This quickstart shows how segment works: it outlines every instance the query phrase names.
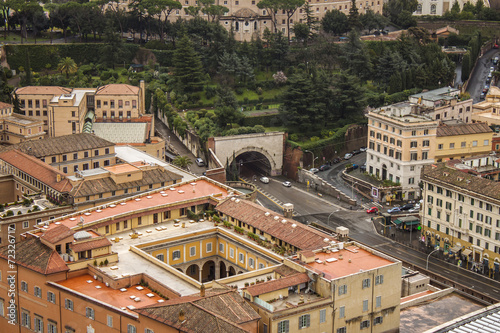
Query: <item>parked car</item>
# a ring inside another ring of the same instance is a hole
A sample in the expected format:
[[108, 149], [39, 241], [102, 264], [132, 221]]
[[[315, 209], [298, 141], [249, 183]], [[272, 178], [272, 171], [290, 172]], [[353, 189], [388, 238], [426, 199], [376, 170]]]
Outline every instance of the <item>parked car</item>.
[[359, 165], [355, 164], [352, 164], [352, 169], [354, 170], [359, 168]]
[[496, 65], [498, 64], [499, 60], [499, 56], [495, 56], [497, 57], [493, 58], [493, 64]]
[[400, 207], [396, 207], [398, 206], [394, 207], [388, 210], [387, 212], [390, 213], [394, 213], [401, 212], [401, 211]]
[[407, 211], [410, 213], [418, 213], [420, 209], [415, 206], [415, 207], [412, 208]]
[[364, 164], [360, 166], [360, 170], [364, 172], [365, 170], [366, 172], [366, 163], [364, 163]]
[[361, 150], [353, 150], [352, 153], [353, 155], [357, 155], [357, 154], [361, 153]]
[[347, 160], [353, 157], [353, 154], [349, 153], [347, 153], [344, 155], [344, 159]]
[[311, 168], [309, 171], [315, 174], [315, 173], [319, 172], [319, 169], [317, 168]]
[[291, 187], [291, 182], [290, 181], [286, 181], [281, 184], [286, 187]]
[[341, 162], [343, 160], [341, 158], [337, 157], [336, 159], [335, 157], [332, 161], [332, 163], [336, 164], [337, 163]]
[[372, 207], [366, 210], [366, 212], [370, 214], [371, 213], [378, 213], [378, 208], [376, 207]]
[[268, 177], [261, 177], [260, 180], [262, 183], [267, 184], [268, 184], [270, 180], [269, 179]]
[[485, 99], [486, 94], [483, 92], [480, 94], [480, 99]]
[[196, 158], [195, 163], [199, 166], [201, 167], [205, 165], [205, 164], [202, 158]]
[[412, 208], [414, 208], [414, 204], [410, 203], [406, 203], [408, 204], [405, 204], [399, 208], [403, 211], [408, 210]]
[[367, 151], [367, 147], [363, 146], [362, 148], [361, 146], [359, 150], [362, 152], [363, 152]]
[[323, 166], [322, 164], [319, 168], [319, 171], [323, 171], [328, 170], [332, 167], [329, 166], [331, 165], [325, 164]]

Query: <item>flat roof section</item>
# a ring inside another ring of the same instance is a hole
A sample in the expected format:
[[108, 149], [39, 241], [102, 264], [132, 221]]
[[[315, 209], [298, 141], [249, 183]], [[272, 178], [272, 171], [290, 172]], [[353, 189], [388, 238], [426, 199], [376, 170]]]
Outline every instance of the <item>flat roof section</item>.
[[[85, 228], [85, 224], [92, 223], [107, 219], [115, 216], [127, 214], [133, 214], [134, 212], [147, 209], [152, 211], [155, 207], [169, 204], [180, 203], [187, 200], [200, 199], [219, 194], [218, 199], [225, 199], [228, 195], [228, 189], [217, 184], [204, 179], [197, 179], [196, 183], [186, 183], [178, 185], [174, 185], [152, 192], [148, 192], [130, 199], [124, 200], [118, 203], [105, 204], [106, 208], [98, 207], [94, 210], [90, 210], [85, 212], [81, 212], [59, 219], [54, 220], [54, 222], [59, 222], [70, 228], [76, 227], [79, 223], [83, 222]], [[55, 223], [50, 223], [51, 224], [43, 229], [47, 230], [56, 227]]]
[[[128, 306], [132, 306], [136, 308], [152, 305], [159, 304], [158, 300], [163, 300], [163, 298], [159, 296], [148, 288], [137, 285], [130, 286], [124, 291], [113, 289], [107, 286], [103, 283], [93, 279], [92, 275], [84, 275], [72, 278], [57, 283], [63, 286], [78, 292], [119, 308], [123, 308]], [[134, 301], [138, 297], [140, 301]]]
[[[347, 248], [330, 253], [320, 252], [315, 254], [316, 261], [305, 265], [311, 267], [313, 270], [325, 273], [325, 278], [331, 280], [360, 272], [360, 270], [369, 270], [393, 264], [394, 262], [369, 252], [356, 246], [348, 246]], [[343, 259], [339, 259], [341, 255]]]
[[133, 172], [139, 171], [140, 169], [133, 165], [126, 163], [122, 164], [118, 164], [110, 166], [104, 167], [103, 168], [108, 171], [114, 174], [119, 174]]

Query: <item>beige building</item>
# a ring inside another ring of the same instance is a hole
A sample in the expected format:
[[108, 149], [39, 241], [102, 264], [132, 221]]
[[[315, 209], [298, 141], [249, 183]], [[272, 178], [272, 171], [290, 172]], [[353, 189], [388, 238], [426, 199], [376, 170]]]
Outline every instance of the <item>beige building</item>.
[[125, 121], [137, 118], [145, 113], [144, 96], [145, 84], [142, 80], [139, 87], [123, 84], [111, 84], [96, 88], [66, 88], [54, 86], [32, 86], [17, 88], [13, 93], [19, 99], [21, 110], [26, 116], [43, 121], [45, 131], [49, 137], [53, 137], [81, 133], [92, 129], [87, 123], [93, 124], [95, 117], [109, 119], [115, 121]]
[[424, 167], [422, 174], [424, 203], [421, 212], [422, 233], [428, 246], [438, 246], [446, 254], [453, 254], [469, 263], [468, 268], [473, 263], [490, 270], [498, 270], [500, 262], [500, 220], [498, 219], [500, 210], [500, 184], [497, 180], [499, 171], [498, 157], [491, 155], [473, 158], [462, 161], [449, 161]]
[[487, 123], [463, 123], [458, 121], [441, 122], [437, 129], [436, 140], [435, 161], [440, 162], [451, 159], [462, 159], [474, 156], [489, 154], [491, 151], [494, 133]]
[[43, 130], [43, 123], [30, 117], [23, 116], [15, 113], [14, 114], [13, 105], [1, 102], [0, 103], [0, 144], [15, 144], [26, 141], [33, 140], [37, 140], [43, 138], [46, 133]]
[[378, 109], [368, 113], [368, 145], [366, 167], [369, 174], [375, 175], [383, 180], [387, 179], [400, 184], [402, 191], [395, 196], [400, 200], [412, 200], [420, 197], [420, 190], [419, 186], [421, 169], [424, 165], [433, 163], [437, 128], [439, 121], [433, 120], [427, 116], [412, 113], [412, 107], [407, 101]]
[[478, 122], [485, 122], [491, 125], [500, 126], [500, 88], [492, 85], [486, 95], [485, 100], [480, 102], [473, 105], [473, 109], [472, 120]]
[[86, 133], [75, 134], [56, 137], [46, 138], [42, 140], [26, 142], [4, 148], [7, 150], [15, 149], [32, 156], [46, 163], [60, 171], [66, 175], [71, 176], [80, 171], [115, 165], [116, 163], [115, 150], [114, 152], [115, 144], [92, 134]]

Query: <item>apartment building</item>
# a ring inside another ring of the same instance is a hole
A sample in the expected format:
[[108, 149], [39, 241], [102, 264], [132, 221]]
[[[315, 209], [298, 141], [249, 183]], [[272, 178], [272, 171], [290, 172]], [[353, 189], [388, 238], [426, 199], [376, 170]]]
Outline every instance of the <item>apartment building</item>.
[[66, 175], [71, 176], [80, 171], [115, 165], [116, 159], [114, 150], [115, 144], [92, 134], [86, 133], [81, 133], [77, 134], [56, 137], [46, 138], [42, 140], [25, 142], [4, 148], [10, 150], [16, 149], [28, 155], [35, 157], [60, 171]]
[[461, 90], [450, 87], [444, 87], [433, 90], [423, 92], [409, 96], [408, 100], [415, 108], [415, 113], [424, 114], [430, 117], [434, 120], [460, 120], [465, 123], [470, 123], [472, 120], [472, 107], [473, 99], [463, 100], [460, 99]]
[[120, 121], [126, 121], [144, 114], [144, 97], [145, 83], [141, 81], [140, 86], [136, 87], [125, 84], [111, 84], [96, 88], [67, 88], [55, 86], [30, 86], [18, 88], [12, 93], [19, 99], [21, 111], [27, 116], [43, 122], [43, 129], [49, 137], [53, 137], [81, 133], [90, 128], [87, 124], [93, 124], [95, 117]]
[[480, 102], [473, 105], [473, 109], [472, 120], [476, 122], [485, 122], [492, 126], [500, 126], [500, 88], [492, 85], [486, 95], [485, 100]]
[[46, 133], [43, 130], [43, 122], [29, 117], [14, 113], [13, 105], [6, 103], [0, 102], [0, 144], [15, 144], [30, 140], [37, 140], [43, 138]]
[[463, 123], [460, 121], [452, 120], [440, 123], [437, 129], [436, 136], [436, 146], [434, 158], [436, 162], [440, 162], [451, 159], [462, 159], [474, 156], [489, 154], [492, 150], [492, 145], [494, 134], [493, 130], [489, 127], [487, 123]]
[[486, 269], [498, 271], [500, 260], [500, 221], [498, 217], [500, 213], [500, 184], [497, 180], [500, 169], [497, 156], [490, 155], [460, 161], [456, 160], [425, 166], [422, 172], [423, 192], [424, 203], [421, 212], [422, 235], [429, 246], [438, 246], [447, 254], [455, 254], [468, 261], [481, 265]]
[[[450, 11], [455, 1], [443, 0], [434, 0], [430, 1], [426, 0], [419, 0], [416, 11], [412, 15], [431, 15], [442, 16], [445, 12]], [[458, 0], [458, 3], [461, 9], [463, 5], [469, 1], [462, 0]], [[473, 0], [469, 2], [474, 5], [476, 4], [477, 0]], [[485, 5], [489, 7], [489, 2], [484, 2]]]
[[396, 197], [401, 200], [412, 200], [420, 197], [420, 190], [418, 185], [420, 181], [420, 172], [422, 167], [433, 162], [437, 129], [439, 122], [425, 115], [412, 114], [412, 105], [406, 101], [379, 109], [368, 113], [368, 144], [366, 165], [369, 173], [383, 180], [390, 180], [401, 185], [401, 192], [396, 193]]

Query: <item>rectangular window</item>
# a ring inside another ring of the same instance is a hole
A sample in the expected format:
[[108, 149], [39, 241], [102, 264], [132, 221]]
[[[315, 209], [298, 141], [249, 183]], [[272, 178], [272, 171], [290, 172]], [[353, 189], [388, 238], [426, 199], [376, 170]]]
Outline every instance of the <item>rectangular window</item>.
[[454, 149], [454, 143], [450, 143], [449, 146], [450, 149]]
[[368, 278], [369, 279], [364, 279], [362, 282], [362, 287], [363, 289], [368, 288], [370, 287], [371, 283], [370, 284], [370, 279]]
[[113, 327], [113, 317], [109, 315], [107, 315], [107, 326], [109, 327]]
[[326, 309], [322, 309], [324, 310], [320, 310], [320, 323], [322, 323], [326, 322]]
[[89, 307], [86, 307], [86, 317], [93, 320], [95, 319], [94, 309]]
[[196, 247], [192, 246], [194, 247], [190, 247], [190, 256], [195, 256], [196, 254]]
[[47, 329], [47, 333], [57, 333], [57, 323], [50, 321], [48, 323]]
[[381, 306], [381, 296], [377, 296], [376, 299], [376, 308], [382, 307]]
[[285, 320], [278, 323], [278, 333], [289, 333], [289, 321], [287, 320]]
[[479, 141], [475, 140], [472, 142], [472, 146], [475, 147], [477, 146], [478, 142]]
[[127, 333], [137, 333], [136, 328], [136, 327], [130, 324], [128, 324], [127, 327]]
[[381, 324], [383, 321], [383, 317], [381, 316], [377, 316], [379, 317], [374, 318], [374, 325]]
[[340, 308], [339, 306], [339, 317], [340, 319], [345, 317], [345, 306], [341, 306]]
[[43, 318], [38, 316], [35, 316], [34, 321], [34, 331], [36, 332], [43, 333]]
[[345, 284], [340, 286], [339, 285], [338, 292], [339, 296], [343, 295], [347, 293], [347, 285]]
[[368, 300], [363, 300], [363, 312], [369, 311], [368, 310]]
[[206, 252], [212, 252], [212, 243], [207, 243], [206, 246]]
[[28, 286], [27, 282], [23, 281], [21, 281], [21, 291], [28, 292]]
[[224, 253], [224, 244], [220, 243], [219, 246], [219, 251], [220, 253]]
[[384, 278], [384, 276], [382, 275], [377, 275], [375, 278], [375, 285], [383, 284]]
[[41, 288], [40, 288], [36, 286], [34, 288], [34, 294], [36, 297], [40, 297], [40, 298], [42, 297], [42, 293]]
[[232, 248], [230, 248], [230, 258], [234, 258], [234, 249]]
[[346, 327], [340, 327], [342, 328], [338, 328], [336, 333], [346, 333]]
[[249, 258], [249, 266], [252, 268], [254, 268], [255, 262], [253, 258]]
[[73, 311], [73, 301], [69, 299], [65, 299], [65, 309], [72, 311]]
[[242, 263], [244, 263], [244, 260], [245, 258], [243, 253], [239, 253], [239, 261]]
[[360, 327], [361, 329], [368, 328], [369, 328], [370, 324], [370, 321], [366, 320], [364, 321], [362, 321]]
[[299, 329], [306, 328], [310, 326], [310, 316], [311, 315], [307, 314], [299, 317]]
[[55, 304], [55, 294], [53, 292], [49, 291], [47, 293], [47, 300], [50, 302]]
[[22, 326], [27, 328], [31, 328], [30, 313], [24, 310], [23, 310], [21, 314], [21, 324]]

